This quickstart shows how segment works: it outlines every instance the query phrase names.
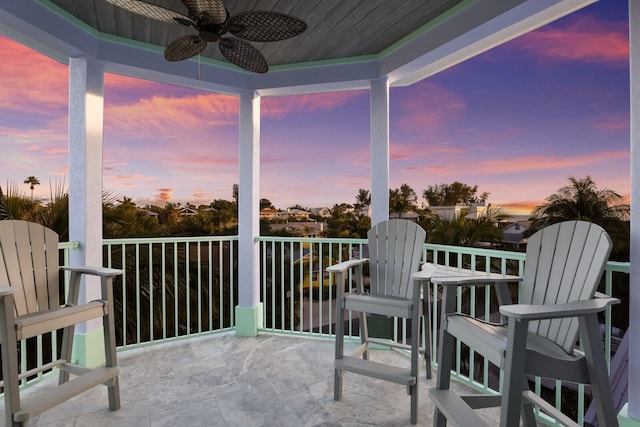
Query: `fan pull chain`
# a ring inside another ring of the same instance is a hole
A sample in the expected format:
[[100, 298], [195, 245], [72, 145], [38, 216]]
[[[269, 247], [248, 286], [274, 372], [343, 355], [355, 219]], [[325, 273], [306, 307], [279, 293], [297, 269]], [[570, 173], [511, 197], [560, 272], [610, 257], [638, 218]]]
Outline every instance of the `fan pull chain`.
[[198, 54], [198, 61], [197, 76], [197, 80], [199, 81], [201, 80], [200, 69], [200, 62], [201, 56], [202, 55]]

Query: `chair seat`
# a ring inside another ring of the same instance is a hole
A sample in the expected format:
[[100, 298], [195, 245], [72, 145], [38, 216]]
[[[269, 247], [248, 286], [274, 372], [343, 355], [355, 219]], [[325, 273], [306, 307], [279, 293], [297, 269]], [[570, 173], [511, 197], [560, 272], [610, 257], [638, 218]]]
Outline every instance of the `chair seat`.
[[413, 301], [408, 299], [387, 296], [383, 297], [374, 296], [366, 294], [358, 294], [352, 293], [344, 296], [343, 303], [343, 308], [349, 310], [362, 312], [373, 313], [381, 315], [392, 316], [407, 318], [411, 317], [413, 305]]
[[[474, 349], [485, 357], [492, 363], [501, 368], [503, 368], [504, 353], [507, 345], [507, 327], [502, 325], [488, 323], [465, 315], [449, 315], [447, 318], [447, 330], [453, 335], [465, 342], [470, 342], [470, 335], [473, 335]], [[559, 361], [574, 362], [578, 357], [582, 357], [582, 353], [577, 353], [573, 355], [568, 354], [559, 346], [555, 343], [537, 334], [529, 333], [526, 348], [528, 353], [538, 354], [553, 358]]]
[[104, 301], [99, 300], [80, 305], [67, 307], [55, 310], [23, 316], [15, 320], [16, 334], [19, 340], [24, 339], [43, 334], [52, 330], [60, 329], [89, 320], [101, 317], [107, 314], [107, 305]]

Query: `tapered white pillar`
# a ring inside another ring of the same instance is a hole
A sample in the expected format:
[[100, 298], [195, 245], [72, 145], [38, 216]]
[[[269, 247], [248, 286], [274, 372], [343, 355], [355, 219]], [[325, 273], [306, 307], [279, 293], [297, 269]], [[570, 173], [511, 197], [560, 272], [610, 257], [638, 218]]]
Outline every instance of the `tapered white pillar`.
[[[104, 69], [102, 63], [93, 58], [85, 57], [76, 57], [69, 60], [69, 239], [79, 243], [79, 248], [70, 250], [70, 266], [102, 266], [102, 169]], [[76, 327], [73, 358], [78, 361], [93, 366], [104, 362], [104, 347], [102, 336], [101, 320], [97, 319]], [[88, 277], [81, 287], [79, 299], [80, 303], [101, 298], [99, 278]]]
[[[630, 262], [630, 278], [629, 301], [630, 307], [640, 307], [640, 159], [640, 16], [640, 0], [629, 0], [629, 29], [630, 51], [630, 157], [631, 201]], [[621, 426], [640, 426], [640, 358], [640, 311], [631, 308], [629, 318], [629, 353], [628, 370], [629, 376], [628, 403], [623, 409], [619, 417]]]
[[389, 215], [389, 87], [387, 78], [381, 78], [371, 81], [370, 99], [371, 141], [371, 177], [372, 225], [388, 219]]
[[240, 97], [239, 142], [239, 167], [238, 214], [239, 225], [238, 230], [238, 264], [239, 298], [236, 308], [236, 334], [242, 336], [256, 336], [263, 323], [263, 311], [260, 297], [259, 278], [260, 280], [259, 245], [255, 240], [259, 235], [259, 190], [260, 168], [260, 96], [254, 92], [243, 92]]

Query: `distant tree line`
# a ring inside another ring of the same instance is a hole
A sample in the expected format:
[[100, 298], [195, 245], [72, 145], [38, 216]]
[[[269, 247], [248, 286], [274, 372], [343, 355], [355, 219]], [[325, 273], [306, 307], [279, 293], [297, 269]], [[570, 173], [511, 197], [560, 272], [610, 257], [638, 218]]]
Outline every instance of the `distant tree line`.
[[[168, 202], [163, 207], [152, 205], [139, 207], [128, 197], [108, 192], [103, 193], [103, 238], [219, 235], [237, 235], [237, 206], [238, 186], [233, 185], [233, 200], [216, 199], [206, 206]], [[411, 217], [428, 231], [428, 242], [451, 245], [473, 246], [483, 242], [498, 242], [502, 236], [500, 225], [507, 223], [508, 217], [500, 209], [486, 206], [483, 214], [474, 218], [466, 217], [464, 207], [461, 214], [445, 219], [432, 212], [431, 207], [483, 204], [488, 200], [489, 192], [479, 193], [478, 186], [455, 181], [453, 183], [428, 186], [422, 193], [425, 202], [420, 203], [416, 191], [406, 183], [389, 191], [389, 213], [391, 217]], [[578, 219], [595, 222], [607, 230], [615, 243], [612, 259], [628, 261], [629, 235], [629, 206], [623, 203], [623, 197], [613, 190], [599, 188], [590, 175], [583, 178], [568, 177], [569, 183], [547, 198], [545, 203], [535, 208], [530, 215], [531, 233], [549, 224], [563, 220]], [[0, 186], [0, 219], [11, 218], [38, 222], [58, 232], [62, 241], [68, 239], [68, 195], [63, 182], [51, 185], [49, 201], [43, 203], [21, 193], [16, 185], [7, 185], [5, 192]], [[365, 210], [371, 203], [371, 195], [368, 189], [359, 189], [353, 204], [343, 203], [333, 205], [330, 218], [311, 215], [309, 220], [327, 223], [325, 237], [364, 238], [372, 223]], [[273, 230], [271, 221], [261, 219], [260, 230], [262, 235], [291, 235], [287, 230]], [[24, 182], [31, 190], [41, 182], [34, 176], [29, 176]], [[274, 206], [268, 199], [261, 198], [260, 209]], [[298, 204], [291, 208], [309, 210]]]

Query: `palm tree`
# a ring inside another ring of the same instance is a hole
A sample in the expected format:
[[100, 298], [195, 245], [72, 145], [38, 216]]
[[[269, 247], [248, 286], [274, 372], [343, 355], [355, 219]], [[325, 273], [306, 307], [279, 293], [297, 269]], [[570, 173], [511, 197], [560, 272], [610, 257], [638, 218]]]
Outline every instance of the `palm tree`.
[[389, 210], [391, 214], [396, 214], [398, 218], [402, 218], [402, 214], [417, 210], [417, 196], [414, 190], [408, 184], [402, 184], [399, 189], [389, 189]]
[[599, 189], [593, 179], [588, 175], [582, 179], [578, 179], [573, 176], [569, 177], [570, 185], [563, 187], [556, 193], [546, 198], [547, 203], [538, 206], [532, 211], [531, 218], [534, 222], [533, 229], [538, 229], [550, 224], [567, 220], [583, 220], [597, 223], [603, 226], [616, 222], [629, 220], [630, 206], [622, 203], [624, 199], [621, 195], [610, 189]]
[[33, 199], [33, 193], [35, 186], [36, 185], [40, 185], [40, 182], [38, 178], [34, 176], [28, 176], [24, 181], [25, 184], [29, 184], [30, 185], [31, 195], [31, 199]]
[[354, 206], [355, 209], [358, 210], [362, 208], [371, 204], [371, 195], [369, 191], [370, 190], [363, 189], [359, 189], [357, 194], [356, 197], [356, 203]]
[[498, 241], [502, 238], [502, 233], [496, 226], [491, 216], [485, 216], [475, 219], [466, 218], [466, 213], [464, 210], [459, 216], [449, 219], [443, 219], [438, 217], [434, 217], [428, 233], [428, 242], [433, 243], [458, 246], [467, 246], [472, 247], [484, 242], [493, 242]]
[[9, 216], [6, 201], [1, 186], [0, 188], [0, 220], [9, 219]]
[[30, 199], [21, 193], [16, 185], [8, 182], [4, 192], [0, 191], [0, 220], [5, 219], [25, 220], [32, 221], [36, 219], [39, 204]]
[[618, 261], [627, 261], [629, 257], [630, 233], [629, 225], [630, 209], [629, 205], [622, 203], [624, 199], [621, 195], [610, 189], [599, 189], [592, 177], [588, 176], [582, 179], [577, 179], [573, 177], [569, 177], [570, 184], [558, 190], [558, 192], [546, 198], [547, 203], [536, 207], [531, 214], [532, 225], [528, 231], [532, 233], [550, 224], [567, 220], [583, 220], [595, 223], [603, 227], [609, 234], [614, 244], [610, 259]]

